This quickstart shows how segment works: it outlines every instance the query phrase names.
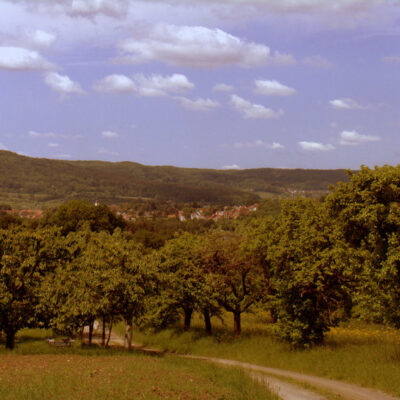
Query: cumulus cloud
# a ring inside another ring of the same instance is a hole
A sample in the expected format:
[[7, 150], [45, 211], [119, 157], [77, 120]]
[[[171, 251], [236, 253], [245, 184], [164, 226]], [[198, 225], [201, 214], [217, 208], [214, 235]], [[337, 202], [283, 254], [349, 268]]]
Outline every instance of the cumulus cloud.
[[234, 147], [238, 149], [249, 148], [263, 148], [276, 150], [277, 149], [282, 149], [285, 147], [284, 146], [277, 142], [273, 142], [272, 144], [267, 143], [262, 140], [254, 140], [256, 141], [248, 142], [235, 142]]
[[222, 169], [224, 170], [239, 170], [242, 168], [239, 165], [235, 164], [231, 165], [223, 166]]
[[189, 110], [196, 111], [210, 111], [215, 109], [219, 107], [220, 103], [216, 101], [210, 99], [198, 98], [194, 100], [189, 99], [185, 97], [175, 97], [175, 99], [179, 101], [183, 107]]
[[188, 80], [187, 76], [180, 74], [174, 74], [169, 76], [155, 75], [146, 76], [142, 74], [137, 74], [131, 78], [124, 75], [113, 74], [115, 75], [110, 75], [97, 82], [94, 86], [95, 90], [108, 93], [135, 93], [141, 96], [164, 96], [171, 93], [181, 93], [195, 88], [194, 84]]
[[33, 130], [32, 130], [28, 132], [28, 135], [32, 138], [36, 139], [47, 138], [53, 138], [72, 139], [80, 139], [83, 137], [80, 135], [68, 135], [51, 132], [37, 132]]
[[72, 0], [71, 8], [67, 8], [68, 13], [73, 16], [78, 16], [91, 18], [99, 14], [105, 15], [110, 17], [121, 18], [127, 13], [129, 4], [126, 0]]
[[390, 55], [392, 56], [387, 56], [382, 58], [383, 63], [384, 62], [391, 63], [400, 63], [400, 55]]
[[5, 69], [18, 71], [29, 70], [46, 70], [54, 68], [54, 65], [49, 62], [42, 57], [38, 52], [19, 47], [14, 47], [2, 46], [0, 49], [0, 69]]
[[272, 96], [290, 96], [295, 94], [298, 92], [294, 89], [286, 86], [275, 80], [255, 80], [255, 87], [254, 92], [258, 94]]
[[31, 43], [35, 46], [42, 47], [44, 48], [49, 47], [53, 45], [57, 39], [57, 35], [53, 33], [47, 32], [39, 29], [31, 33], [30, 38], [29, 38]]
[[368, 135], [364, 135], [359, 133], [355, 131], [342, 131], [340, 135], [340, 143], [341, 145], [350, 146], [354, 146], [369, 142], [376, 142], [381, 140], [381, 138], [377, 136]]
[[366, 108], [358, 103], [354, 100], [350, 98], [343, 98], [339, 99], [335, 99], [330, 101], [331, 106], [336, 109], [345, 109], [349, 110], [362, 109]]
[[100, 148], [97, 153], [103, 155], [114, 156], [118, 156], [119, 154], [118, 152], [112, 151], [105, 148]]
[[138, 93], [143, 96], [163, 96], [169, 93], [177, 93], [187, 91], [195, 88], [194, 84], [188, 80], [186, 76], [181, 74], [174, 74], [170, 76], [152, 75], [147, 77], [142, 74], [137, 74], [134, 78], [137, 87]]
[[234, 90], [234, 87], [232, 85], [228, 85], [223, 83], [218, 83], [220, 84], [216, 84], [213, 88], [213, 91], [225, 92], [229, 92]]
[[284, 115], [284, 111], [282, 110], [275, 111], [266, 107], [262, 105], [257, 104], [253, 104], [250, 102], [236, 95], [231, 95], [231, 103], [234, 108], [244, 116], [244, 118], [251, 119], [268, 119], [279, 118]]
[[40, 133], [32, 130], [28, 132], [28, 135], [33, 138], [54, 138], [60, 135], [57, 134], [52, 132], [42, 133]]
[[325, 58], [319, 55], [315, 55], [313, 56], [306, 57], [301, 61], [306, 65], [311, 67], [320, 68], [328, 68], [332, 67], [332, 63]]
[[117, 138], [119, 136], [118, 133], [117, 133], [113, 131], [103, 131], [102, 134], [103, 137], [108, 139]]
[[140, 63], [154, 61], [164, 62], [171, 65], [198, 67], [219, 67], [229, 65], [236, 65], [244, 67], [252, 67], [264, 65], [270, 63], [287, 63], [290, 57], [279, 53], [273, 54], [266, 45], [243, 40], [220, 29], [212, 29], [201, 26], [181, 26], [162, 24], [158, 24], [145, 34], [124, 40], [119, 43], [121, 54], [117, 61], [127, 63]]
[[94, 85], [94, 89], [100, 92], [113, 93], [130, 93], [134, 91], [136, 87], [132, 79], [124, 75], [117, 74], [113, 74], [106, 77], [99, 81]]
[[316, 142], [302, 141], [298, 142], [298, 143], [301, 148], [306, 151], [330, 151], [335, 149], [335, 147], [331, 144], [324, 144]]
[[80, 94], [84, 94], [85, 92], [77, 82], [72, 81], [69, 77], [65, 75], [61, 75], [55, 72], [50, 72], [45, 75], [44, 81], [51, 89], [55, 91], [61, 95]]

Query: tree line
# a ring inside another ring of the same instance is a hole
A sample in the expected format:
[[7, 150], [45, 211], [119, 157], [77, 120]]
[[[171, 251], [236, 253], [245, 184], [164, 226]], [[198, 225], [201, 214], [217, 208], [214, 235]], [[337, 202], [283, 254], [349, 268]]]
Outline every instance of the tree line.
[[135, 236], [135, 232], [105, 206], [97, 206], [81, 201], [72, 201], [45, 215], [41, 221], [30, 225], [14, 220], [0, 228], [0, 330], [4, 333], [6, 348], [14, 348], [15, 334], [24, 327], [52, 328], [65, 335], [79, 335], [88, 325], [90, 342], [95, 319], [103, 322], [102, 342], [106, 346], [114, 321], [124, 320], [126, 347], [131, 348], [133, 325], [143, 329], [163, 329], [183, 320], [183, 329], [190, 329], [193, 312], [202, 313], [206, 333], [212, 333], [212, 318], [231, 313], [235, 335], [241, 333], [241, 315], [258, 307], [269, 311], [276, 335], [296, 348], [321, 343], [330, 327], [349, 317], [359, 318], [400, 327], [400, 167], [385, 166], [372, 169], [363, 166], [357, 174], [350, 174], [349, 181], [333, 187], [325, 198], [320, 200], [298, 199], [282, 201], [279, 214], [272, 216], [265, 212], [235, 221], [187, 229], [184, 224], [158, 246], [147, 246]]

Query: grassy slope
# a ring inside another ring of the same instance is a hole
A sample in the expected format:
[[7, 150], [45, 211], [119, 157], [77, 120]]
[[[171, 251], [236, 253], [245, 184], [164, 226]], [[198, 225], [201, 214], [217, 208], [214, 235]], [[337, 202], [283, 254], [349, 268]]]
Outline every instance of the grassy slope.
[[62, 399], [90, 400], [135, 398], [136, 399], [234, 399], [275, 399], [265, 388], [252, 381], [243, 372], [233, 369], [220, 367], [190, 360], [185, 360], [168, 357], [157, 357], [125, 352], [117, 349], [83, 348], [77, 345], [73, 348], [51, 348], [44, 342], [47, 332], [38, 330], [25, 330], [18, 335], [18, 347], [12, 352], [0, 349], [0, 399], [5, 400], [29, 399], [33, 400]]
[[300, 170], [256, 169], [237, 171], [180, 168], [167, 166], [152, 167], [130, 162], [115, 163], [96, 161], [66, 161], [31, 158], [0, 150], [0, 202], [33, 207], [51, 206], [72, 198], [80, 198], [120, 203], [136, 197], [153, 198], [183, 202], [193, 201], [224, 204], [250, 202], [258, 199], [256, 192], [268, 195], [290, 195], [289, 190], [304, 190], [317, 196], [327, 190], [328, 185], [347, 179], [344, 170]]
[[338, 328], [332, 329], [326, 338], [325, 344], [305, 351], [292, 351], [287, 345], [275, 341], [272, 336], [272, 327], [261, 314], [243, 316], [243, 335], [237, 339], [231, 332], [231, 317], [226, 318], [227, 325], [223, 325], [217, 320], [213, 321], [215, 325], [215, 332], [211, 337], [204, 334], [201, 320], [195, 319], [193, 331], [167, 330], [154, 335], [135, 333], [134, 340], [152, 346], [184, 353], [198, 354], [238, 360], [273, 367], [292, 370], [342, 380], [359, 384], [363, 386], [375, 388], [400, 396], [400, 332], [379, 326], [375, 326], [353, 322]]

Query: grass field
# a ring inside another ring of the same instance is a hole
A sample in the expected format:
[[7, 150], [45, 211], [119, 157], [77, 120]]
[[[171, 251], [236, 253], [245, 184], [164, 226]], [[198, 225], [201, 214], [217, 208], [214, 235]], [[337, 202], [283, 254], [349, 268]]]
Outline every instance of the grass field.
[[35, 330], [25, 330], [19, 335], [17, 348], [13, 351], [6, 351], [3, 347], [0, 353], [0, 399], [5, 400], [56, 400], [147, 399], [218, 399], [222, 400], [235, 399], [276, 399], [266, 388], [251, 380], [244, 372], [230, 368], [224, 368], [192, 360], [178, 359], [174, 357], [161, 357], [144, 355], [117, 349], [104, 349], [97, 347], [81, 347], [77, 344], [72, 348], [50, 348], [44, 340], [50, 332]]
[[192, 331], [186, 332], [171, 329], [155, 334], [145, 334], [137, 332], [134, 336], [134, 340], [151, 346], [183, 353], [188, 353], [234, 359], [274, 367], [292, 370], [356, 383], [366, 387], [377, 388], [400, 397], [400, 332], [395, 330], [379, 326], [365, 324], [358, 322], [350, 322], [332, 330], [327, 335], [324, 345], [314, 347], [309, 350], [293, 351], [288, 346], [273, 339], [271, 326], [267, 321], [267, 316], [260, 313], [256, 315], [248, 315], [243, 317], [243, 334], [239, 337], [235, 337], [231, 332], [231, 320], [227, 318], [225, 326], [217, 320], [214, 321], [214, 334], [208, 337], [203, 331], [201, 321], [195, 318]]

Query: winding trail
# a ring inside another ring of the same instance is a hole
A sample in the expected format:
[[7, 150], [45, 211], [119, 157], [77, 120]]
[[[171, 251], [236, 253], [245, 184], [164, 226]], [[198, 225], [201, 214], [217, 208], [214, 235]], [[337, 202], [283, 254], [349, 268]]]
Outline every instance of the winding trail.
[[[351, 400], [400, 400], [400, 398], [388, 394], [378, 390], [361, 387], [357, 385], [341, 381], [329, 379], [311, 375], [253, 364], [234, 360], [194, 355], [184, 355], [161, 350], [145, 346], [134, 342], [131, 346], [136, 350], [142, 351], [148, 353], [161, 355], [166, 354], [182, 358], [200, 360], [228, 366], [238, 367], [243, 369], [248, 372], [253, 379], [267, 386], [270, 390], [283, 400], [326, 400], [328, 398], [296, 385], [277, 379], [278, 377], [289, 379], [323, 389], [337, 395], [344, 399]], [[124, 339], [113, 333], [111, 337], [111, 344], [119, 346], [124, 346]]]

